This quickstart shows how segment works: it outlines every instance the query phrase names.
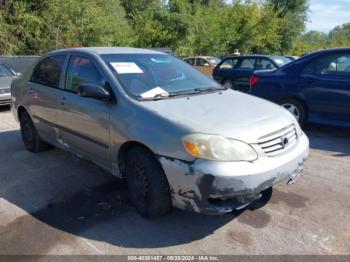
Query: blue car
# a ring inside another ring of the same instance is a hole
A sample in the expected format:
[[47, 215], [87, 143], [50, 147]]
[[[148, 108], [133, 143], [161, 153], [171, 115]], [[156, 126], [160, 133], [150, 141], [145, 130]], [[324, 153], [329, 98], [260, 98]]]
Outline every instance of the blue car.
[[273, 69], [278, 68], [292, 61], [282, 56], [255, 55], [245, 55], [243, 56], [226, 57], [217, 65], [213, 71], [213, 77], [217, 82], [221, 84], [227, 88], [237, 90], [243, 92], [247, 92], [250, 86], [249, 81], [255, 70]]
[[255, 71], [250, 81], [250, 88], [249, 93], [256, 96], [278, 103], [292, 113], [302, 126], [308, 122], [313, 123], [350, 127], [350, 48], [338, 48], [334, 49], [327, 49], [311, 53], [300, 58], [278, 69], [266, 71]]

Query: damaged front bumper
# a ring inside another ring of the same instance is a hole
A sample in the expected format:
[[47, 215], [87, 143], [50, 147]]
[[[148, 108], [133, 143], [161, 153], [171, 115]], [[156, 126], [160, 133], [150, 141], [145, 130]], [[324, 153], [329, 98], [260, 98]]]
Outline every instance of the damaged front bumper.
[[259, 156], [259, 159], [253, 162], [220, 162], [198, 159], [191, 163], [186, 162], [179, 160], [160, 156], [159, 158], [169, 182], [172, 194], [173, 205], [178, 208], [208, 214], [220, 214], [230, 212], [235, 209], [241, 209], [260, 197], [262, 192], [279, 182], [285, 180], [289, 183], [293, 183], [302, 171], [303, 163], [307, 159], [309, 152], [309, 142], [306, 135], [302, 135], [294, 148], [280, 156], [270, 157], [263, 155]]

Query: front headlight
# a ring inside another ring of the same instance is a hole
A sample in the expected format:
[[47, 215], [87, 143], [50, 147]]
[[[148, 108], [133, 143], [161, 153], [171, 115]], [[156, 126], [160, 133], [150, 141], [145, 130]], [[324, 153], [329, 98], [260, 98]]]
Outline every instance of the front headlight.
[[199, 134], [191, 134], [183, 137], [182, 140], [185, 148], [188, 153], [196, 158], [200, 158], [209, 160], [224, 161], [230, 162], [231, 161], [253, 161], [257, 159], [257, 154], [253, 148], [249, 145], [243, 142], [238, 140], [230, 139], [217, 135]]

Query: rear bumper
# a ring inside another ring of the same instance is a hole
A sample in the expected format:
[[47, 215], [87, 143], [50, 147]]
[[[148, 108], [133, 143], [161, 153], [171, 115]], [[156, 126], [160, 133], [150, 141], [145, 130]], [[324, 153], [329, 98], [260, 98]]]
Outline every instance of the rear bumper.
[[230, 212], [235, 209], [239, 209], [245, 206], [258, 197], [261, 192], [279, 182], [293, 180], [301, 173], [304, 161], [307, 159], [309, 152], [309, 142], [305, 134], [300, 137], [297, 145], [291, 150], [282, 155], [275, 157], [262, 157], [253, 163], [247, 162], [221, 162], [202, 160], [198, 159], [192, 163], [187, 163], [179, 160], [163, 157], [159, 157], [161, 163], [168, 179], [172, 194], [173, 204], [177, 208], [195, 211], [196, 212], [210, 214], [220, 214]]

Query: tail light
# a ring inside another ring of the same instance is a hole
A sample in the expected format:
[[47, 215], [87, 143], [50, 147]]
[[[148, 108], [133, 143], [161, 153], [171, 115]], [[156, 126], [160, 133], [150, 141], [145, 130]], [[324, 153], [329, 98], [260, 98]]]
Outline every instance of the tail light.
[[258, 82], [259, 78], [257, 75], [253, 75], [250, 79], [250, 86], [252, 87], [253, 86]]

